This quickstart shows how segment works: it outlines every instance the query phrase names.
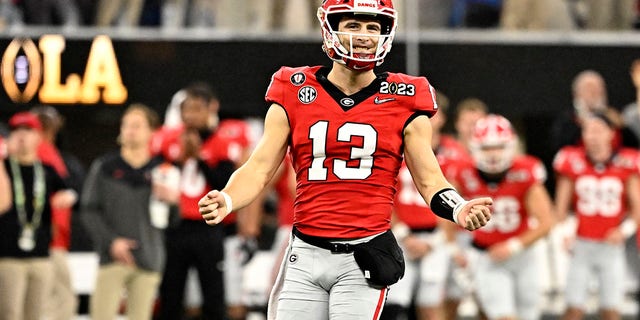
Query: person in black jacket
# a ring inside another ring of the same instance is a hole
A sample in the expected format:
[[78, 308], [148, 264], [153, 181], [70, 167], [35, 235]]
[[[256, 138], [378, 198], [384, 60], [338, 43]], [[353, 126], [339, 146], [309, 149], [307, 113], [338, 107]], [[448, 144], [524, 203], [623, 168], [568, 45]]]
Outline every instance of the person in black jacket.
[[150, 214], [150, 198], [152, 194], [156, 197], [168, 203], [177, 203], [177, 193], [172, 194], [169, 189], [161, 190], [152, 185], [152, 171], [163, 162], [158, 158], [152, 158], [149, 148], [150, 139], [158, 122], [158, 115], [146, 106], [135, 104], [127, 109], [122, 118], [118, 140], [121, 147], [119, 152], [105, 154], [93, 162], [82, 192], [81, 207], [82, 219], [91, 236], [100, 261], [95, 290], [90, 301], [90, 312], [92, 319], [115, 319], [119, 309], [123, 291], [127, 291], [127, 315], [129, 319], [151, 319], [153, 306], [165, 261], [164, 240], [163, 230], [153, 226]]

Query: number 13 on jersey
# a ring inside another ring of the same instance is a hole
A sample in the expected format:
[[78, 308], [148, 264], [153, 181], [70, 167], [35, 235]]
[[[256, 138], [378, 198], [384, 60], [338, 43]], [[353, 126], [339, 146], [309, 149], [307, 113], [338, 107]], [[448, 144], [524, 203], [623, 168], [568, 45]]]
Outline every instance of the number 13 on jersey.
[[[339, 127], [337, 131], [337, 143], [350, 143], [354, 136], [362, 137], [362, 146], [352, 146], [350, 150], [350, 155], [348, 159], [342, 159], [334, 158], [327, 159], [327, 142], [329, 123], [328, 121], [321, 120], [312, 125], [309, 129], [309, 139], [312, 140], [312, 151], [313, 159], [311, 165], [308, 170], [308, 181], [326, 181], [329, 173], [325, 161], [332, 161], [333, 175], [340, 179], [347, 180], [363, 180], [369, 177], [372, 173], [373, 161], [373, 156], [377, 147], [378, 135], [374, 127], [369, 124], [356, 123], [348, 122]], [[359, 165], [356, 167], [347, 166], [347, 162], [351, 160], [359, 160]]]

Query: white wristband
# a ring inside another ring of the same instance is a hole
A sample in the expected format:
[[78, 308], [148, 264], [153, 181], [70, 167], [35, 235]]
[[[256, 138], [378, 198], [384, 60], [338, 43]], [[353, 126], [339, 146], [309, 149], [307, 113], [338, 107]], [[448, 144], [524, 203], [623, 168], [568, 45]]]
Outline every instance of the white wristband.
[[464, 200], [463, 201], [459, 203], [454, 207], [453, 212], [453, 219], [455, 223], [459, 225], [458, 218], [459, 214], [461, 213], [462, 209], [468, 202], [469, 201]]
[[635, 221], [630, 218], [626, 218], [620, 226], [620, 231], [626, 239], [630, 237], [635, 233], [637, 229], [637, 225]]
[[524, 249], [524, 245], [523, 244], [519, 239], [515, 238], [509, 238], [511, 239], [507, 240], [507, 245], [511, 253], [511, 255], [514, 255], [520, 252]]
[[223, 197], [225, 200], [225, 206], [227, 210], [227, 214], [232, 212], [233, 208], [233, 206], [231, 198], [228, 194], [222, 191], [220, 191], [220, 193]]

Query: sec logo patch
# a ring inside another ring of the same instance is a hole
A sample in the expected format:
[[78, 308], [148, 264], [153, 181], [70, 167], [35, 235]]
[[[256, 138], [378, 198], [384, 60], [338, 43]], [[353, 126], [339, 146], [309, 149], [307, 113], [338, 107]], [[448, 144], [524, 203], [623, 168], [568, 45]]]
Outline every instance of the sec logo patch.
[[309, 104], [313, 102], [317, 97], [317, 92], [315, 88], [310, 86], [306, 86], [299, 89], [298, 94], [299, 101], [303, 103], [304, 104]]

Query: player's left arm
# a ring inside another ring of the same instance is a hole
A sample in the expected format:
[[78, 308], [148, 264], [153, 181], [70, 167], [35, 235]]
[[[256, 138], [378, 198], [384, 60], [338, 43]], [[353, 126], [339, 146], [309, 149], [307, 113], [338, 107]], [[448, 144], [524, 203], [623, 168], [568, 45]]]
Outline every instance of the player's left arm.
[[490, 208], [492, 198], [479, 198], [467, 201], [461, 197], [443, 175], [431, 146], [432, 128], [429, 119], [426, 115], [421, 115], [414, 118], [404, 129], [405, 159], [408, 168], [413, 178], [415, 186], [426, 202], [436, 214], [444, 218], [455, 222], [470, 231], [477, 229], [485, 225], [489, 220], [491, 215]]
[[574, 184], [572, 180], [567, 176], [557, 172], [556, 176], [555, 199], [555, 206], [554, 210], [558, 221], [565, 221], [568, 216], [571, 209], [571, 201], [573, 196]]
[[518, 237], [518, 241], [520, 241], [524, 247], [528, 247], [538, 240], [545, 236], [549, 233], [555, 222], [553, 210], [553, 204], [550, 196], [544, 185], [540, 182], [532, 185], [527, 192], [525, 198], [525, 205], [530, 216], [536, 220], [536, 224]]

